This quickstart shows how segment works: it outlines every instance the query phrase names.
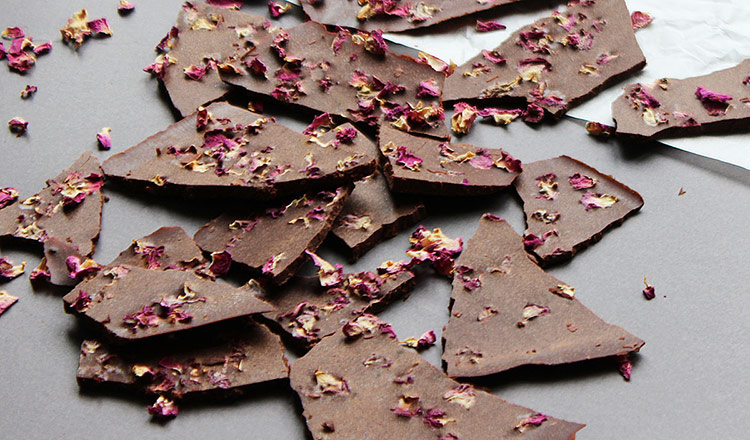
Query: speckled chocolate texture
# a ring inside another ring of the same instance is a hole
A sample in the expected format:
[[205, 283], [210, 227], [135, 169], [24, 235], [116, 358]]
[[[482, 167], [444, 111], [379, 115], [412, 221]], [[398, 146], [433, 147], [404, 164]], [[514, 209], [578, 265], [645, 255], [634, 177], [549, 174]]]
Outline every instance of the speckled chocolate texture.
[[395, 192], [431, 195], [481, 195], [497, 192], [511, 185], [521, 169], [520, 161], [516, 160], [500, 148], [484, 148], [468, 144], [450, 143], [410, 135], [401, 131], [383, 127], [380, 132], [379, 143], [384, 174], [388, 181], [390, 189]]
[[[529, 425], [521, 427], [523, 420], [540, 414], [533, 410], [513, 404], [486, 392], [454, 381], [422, 358], [416, 351], [402, 346], [388, 334], [379, 332], [371, 337], [348, 340], [340, 331], [336, 335], [326, 338], [308, 353], [290, 366], [290, 385], [300, 396], [308, 429], [314, 439], [355, 439], [368, 440], [397, 438], [418, 440], [455, 439], [520, 439], [571, 440], [585, 425], [548, 417], [537, 426]], [[397, 415], [401, 399], [408, 399], [407, 411]]]
[[577, 251], [599, 240], [608, 229], [623, 222], [627, 217], [637, 212], [643, 205], [643, 199], [638, 193], [625, 185], [587, 165], [568, 156], [561, 156], [556, 158], [525, 164], [524, 171], [515, 182], [516, 189], [523, 202], [526, 219], [525, 240], [529, 251], [534, 253], [543, 264], [572, 257]]
[[86, 151], [68, 168], [52, 179], [48, 180], [45, 188], [33, 196], [19, 200], [0, 209], [0, 236], [11, 236], [43, 242], [49, 238], [53, 237], [74, 247], [76, 251], [82, 255], [92, 255], [100, 231], [103, 197], [101, 193], [102, 173], [99, 162], [90, 151]]
[[232, 256], [232, 260], [250, 268], [277, 284], [284, 284], [307, 260], [304, 250], [316, 251], [325, 238], [344, 205], [350, 192], [350, 188], [340, 188], [333, 192], [322, 192], [306, 194], [289, 202], [260, 209], [254, 208], [225, 213], [203, 226], [196, 232], [194, 239], [200, 248], [208, 252], [228, 251]]
[[317, 138], [306, 136], [275, 123], [271, 119], [222, 102], [207, 106], [208, 122], [205, 128], [198, 128], [199, 114], [195, 113], [120, 154], [114, 155], [102, 165], [107, 176], [133, 185], [185, 197], [204, 197], [266, 199], [317, 189], [330, 188], [362, 178], [374, 172], [376, 160], [361, 151], [359, 142], [368, 142], [360, 134], [349, 144], [338, 143], [335, 130]]
[[357, 182], [341, 213], [333, 226], [332, 233], [346, 248], [352, 261], [355, 261], [368, 251], [384, 240], [393, 237], [426, 216], [426, 209], [424, 204], [410, 197], [390, 193], [385, 177], [379, 172]]
[[[408, 9], [402, 14], [398, 15], [379, 14], [362, 21], [357, 18], [366, 6], [355, 0], [322, 0], [312, 4], [306, 0], [300, 0], [304, 10], [311, 20], [322, 23], [361, 29], [369, 31], [378, 29], [389, 32], [396, 32], [430, 26], [448, 20], [493, 8], [520, 0], [490, 0], [481, 2], [476, 0], [429, 0], [417, 2], [397, 1], [395, 5], [397, 8], [409, 5]], [[363, 13], [363, 17], [369, 14]]]
[[[683, 136], [712, 132], [726, 132], [746, 130], [750, 127], [750, 60], [746, 60], [737, 66], [702, 76], [682, 79], [666, 78], [660, 79], [651, 84], [632, 84], [625, 87], [625, 92], [612, 105], [613, 118], [617, 125], [615, 133], [643, 140]], [[725, 96], [703, 99], [698, 96], [699, 88]], [[654, 101], [643, 96], [643, 92], [647, 93]]]
[[185, 330], [238, 317], [272, 311], [273, 307], [251, 295], [246, 287], [237, 288], [222, 281], [212, 281], [199, 277], [191, 272], [176, 270], [153, 270], [130, 266], [114, 266], [81, 283], [63, 298], [66, 311], [77, 314], [89, 323], [98, 324], [110, 336], [118, 340], [136, 340]]
[[[308, 22], [288, 29], [279, 31], [258, 45], [258, 50], [234, 63], [240, 73], [220, 72], [223, 80], [252, 92], [273, 97], [278, 100], [372, 125], [380, 124], [397, 126], [404, 130], [444, 138], [449, 136], [443, 118], [443, 110], [439, 98], [445, 78], [444, 74], [416, 61], [410, 57], [381, 51], [381, 46], [368, 40], [368, 35], [351, 34], [343, 30], [338, 34], [327, 32], [323, 26], [313, 22]], [[433, 94], [421, 92], [421, 82], [430, 82]], [[250, 66], [253, 62], [259, 67], [257, 74]]]
[[[488, 56], [480, 54], [458, 67], [453, 75], [446, 79], [443, 101], [482, 100], [488, 103], [497, 99], [523, 98], [530, 104], [534, 104], [557, 117], [602, 89], [643, 68], [647, 64], [635, 38], [628, 10], [623, 0], [599, 0], [571, 5], [565, 11], [543, 19], [516, 32]], [[487, 58], [506, 60], [501, 62], [494, 62]]]

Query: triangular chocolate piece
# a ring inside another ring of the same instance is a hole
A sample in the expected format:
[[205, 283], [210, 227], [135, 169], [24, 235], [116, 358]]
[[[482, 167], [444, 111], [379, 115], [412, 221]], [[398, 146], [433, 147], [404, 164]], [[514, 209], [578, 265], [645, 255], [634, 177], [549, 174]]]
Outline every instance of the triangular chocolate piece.
[[593, 1], [571, 0], [565, 12], [558, 12], [519, 30], [493, 51], [485, 51], [458, 67], [453, 75], [446, 80], [443, 98], [445, 102], [463, 100], [487, 100], [505, 98], [523, 98], [531, 107], [524, 119], [535, 120], [530, 114], [538, 114], [543, 109], [558, 117], [567, 110], [595, 94], [601, 89], [643, 68], [646, 61], [636, 41], [629, 12], [623, 0]]
[[167, 270], [174, 269], [182, 270], [198, 266], [205, 262], [202, 252], [191, 238], [181, 227], [163, 227], [148, 235], [136, 240], [125, 250], [118, 255], [108, 266], [124, 265], [152, 269], [163, 269]]
[[291, 386], [300, 396], [308, 429], [314, 438], [343, 439], [468, 439], [511, 439], [519, 438], [557, 440], [570, 440], [584, 425], [557, 419], [511, 403], [486, 392], [452, 380], [413, 350], [400, 345], [389, 325], [381, 322], [371, 315], [365, 315], [345, 325], [343, 331], [322, 341], [303, 357], [291, 364], [290, 375]]
[[122, 153], [112, 156], [102, 165], [107, 176], [138, 186], [164, 191], [184, 197], [206, 197], [264, 199], [318, 189], [330, 188], [362, 178], [374, 172], [376, 158], [370, 157], [362, 150], [371, 143], [358, 132], [348, 144], [335, 138], [338, 132], [334, 130], [318, 138], [303, 135], [276, 123], [271, 119], [222, 102], [210, 105], [205, 112], [198, 112], [172, 125]]
[[488, 194], [499, 191], [511, 185], [521, 169], [521, 163], [501, 149], [489, 149], [471, 145], [443, 142], [422, 137], [413, 136], [384, 126], [380, 131], [379, 146], [385, 161], [383, 168], [391, 190], [398, 192], [434, 195], [477, 195]]
[[82, 154], [72, 165], [54, 178], [47, 181], [47, 186], [40, 192], [22, 201], [6, 203], [0, 211], [0, 236], [11, 236], [44, 242], [51, 237], [74, 247], [81, 255], [91, 255], [94, 251], [101, 227], [101, 217], [103, 198], [101, 191], [103, 180], [102, 172], [98, 159], [88, 150]]
[[637, 212], [643, 205], [643, 199], [639, 194], [625, 185], [587, 165], [568, 156], [559, 157], [525, 164], [524, 171], [515, 182], [516, 189], [523, 202], [526, 219], [526, 231], [524, 237], [526, 249], [538, 256], [541, 264], [572, 257], [579, 250], [599, 240], [608, 229], [623, 222], [625, 218]]
[[530, 259], [524, 250], [522, 240], [507, 222], [490, 214], [485, 214], [474, 237], [468, 242], [466, 248], [458, 260], [454, 277], [450, 320], [443, 333], [444, 345], [443, 361], [448, 374], [453, 377], [468, 377], [489, 375], [523, 365], [534, 364], [553, 365], [622, 354], [637, 351], [644, 345], [643, 341], [617, 326], [606, 323], [574, 298], [574, 288], [546, 273]]

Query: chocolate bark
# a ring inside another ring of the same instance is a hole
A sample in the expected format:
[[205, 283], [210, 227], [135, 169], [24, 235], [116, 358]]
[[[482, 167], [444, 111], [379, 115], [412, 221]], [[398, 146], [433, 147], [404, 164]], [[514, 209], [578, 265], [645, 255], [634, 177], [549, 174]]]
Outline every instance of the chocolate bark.
[[288, 368], [284, 349], [279, 337], [271, 332], [265, 326], [241, 319], [212, 327], [210, 332], [193, 333], [190, 338], [178, 337], [165, 342], [139, 344], [135, 347], [124, 347], [112, 346], [102, 341], [90, 339], [82, 342], [77, 375], [78, 384], [82, 386], [104, 384], [136, 389], [155, 394], [178, 398], [214, 390], [234, 390], [249, 385], [288, 377]]
[[453, 283], [451, 317], [443, 333], [444, 343], [443, 361], [448, 374], [453, 377], [469, 377], [489, 375], [523, 365], [534, 364], [552, 365], [625, 354], [640, 350], [644, 342], [621, 328], [604, 322], [574, 297], [574, 289], [546, 272], [530, 260], [523, 248], [522, 240], [505, 221], [489, 214], [485, 214], [474, 237], [470, 240], [458, 260]]
[[315, 439], [426, 439], [529, 439], [570, 440], [584, 425], [542, 415], [530, 409], [515, 405], [486, 392], [454, 381], [426, 361], [416, 351], [401, 346], [387, 324], [375, 322], [375, 327], [363, 336], [348, 339], [341, 330], [334, 336], [326, 338], [303, 357], [291, 364], [289, 381], [301, 400], [308, 429]]
[[332, 25], [343, 26], [371, 31], [380, 29], [389, 32], [397, 32], [429, 26], [448, 20], [486, 10], [520, 0], [493, 0], [481, 2], [476, 0], [427, 0], [418, 2], [396, 1], [388, 13], [381, 12], [365, 19], [375, 7], [382, 7], [382, 1], [371, 0], [362, 2], [351, 0], [322, 0], [315, 2], [301, 0], [302, 7], [312, 21]]
[[223, 214], [202, 227], [196, 232], [194, 239], [200, 248], [208, 252], [230, 252], [233, 261], [249, 267], [278, 284], [284, 284], [306, 261], [305, 250], [315, 251], [325, 238], [344, 205], [350, 192], [350, 188], [340, 188], [334, 192], [309, 193], [288, 203], [264, 209], [237, 210]]
[[521, 169], [521, 163], [501, 149], [488, 149], [467, 144], [449, 143], [411, 135], [384, 126], [380, 132], [379, 142], [384, 174], [392, 191], [397, 192], [433, 195], [482, 195], [499, 191], [511, 185]]
[[81, 283], [63, 298], [67, 312], [77, 314], [89, 322], [100, 325], [112, 337], [121, 341], [141, 339], [185, 330], [238, 317], [272, 311], [273, 307], [249, 294], [246, 288], [236, 288], [222, 281], [210, 281], [199, 277], [193, 273], [179, 270], [152, 270], [131, 266], [114, 266]]
[[449, 137], [444, 121], [440, 97], [445, 75], [407, 56], [394, 54], [385, 50], [386, 44], [380, 34], [351, 34], [342, 29], [338, 34], [329, 33], [318, 23], [308, 22], [279, 32], [259, 44], [258, 49], [234, 64], [240, 73], [220, 72], [223, 80], [252, 92], [269, 96], [281, 101], [344, 117], [352, 121], [361, 121], [371, 125], [383, 124], [396, 126], [403, 130], [444, 138]]
[[643, 141], [654, 139], [699, 134], [709, 132], [725, 132], [747, 130], [750, 125], [750, 60], [745, 60], [737, 66], [702, 76], [682, 79], [662, 78], [651, 84], [632, 84], [625, 87], [625, 93], [612, 104], [613, 119], [617, 122], [616, 132], [619, 135], [626, 135]]
[[599, 240], [608, 229], [619, 224], [643, 207], [643, 199], [638, 193], [625, 185], [587, 165], [568, 156], [559, 157], [525, 164], [524, 171], [515, 182], [516, 189], [523, 202], [526, 219], [526, 231], [524, 237], [527, 250], [534, 253], [543, 264], [572, 257], [579, 250]]
[[318, 138], [306, 136], [275, 123], [271, 119], [221, 102], [210, 105], [203, 114], [197, 112], [125, 151], [113, 156], [102, 164], [107, 176], [138, 186], [186, 197], [210, 197], [256, 199], [268, 199], [309, 190], [330, 188], [359, 179], [372, 173], [375, 168], [375, 159], [362, 152], [362, 146], [368, 143], [363, 135], [358, 135], [348, 144], [337, 141], [334, 130]]
[[[629, 13], [623, 0], [570, 2], [566, 11], [540, 20], [518, 31], [493, 51], [485, 51], [458, 67], [453, 75], [446, 80], [443, 100], [447, 102], [461, 100], [523, 99], [535, 106], [526, 112], [535, 113], [543, 109], [557, 117], [602, 89], [643, 68], [646, 62], [634, 36]], [[534, 120], [532, 116], [526, 114], [525, 119]]]
[[205, 262], [202, 252], [191, 238], [181, 227], [162, 227], [153, 233], [134, 241], [129, 247], [118, 255], [108, 266], [122, 265], [152, 269], [178, 269], [182, 270], [197, 267]]
[[392, 237], [426, 216], [426, 209], [422, 203], [410, 198], [390, 193], [385, 176], [378, 172], [355, 183], [354, 189], [335, 223], [331, 232], [348, 250], [351, 261], [355, 261], [368, 251], [384, 240]]
[[72, 165], [54, 178], [47, 181], [47, 186], [38, 193], [22, 201], [11, 202], [0, 210], [0, 236], [11, 236], [44, 242], [49, 238], [56, 238], [75, 247], [81, 255], [92, 255], [100, 230], [103, 198], [100, 190], [103, 183], [102, 171], [98, 161], [89, 150], [82, 154]]
[[44, 242], [44, 255], [43, 260], [37, 270], [47, 273], [43, 274], [50, 284], [61, 286], [71, 286], [76, 284], [81, 280], [75, 277], [71, 277], [71, 270], [68, 266], [67, 261], [70, 256], [78, 259], [78, 261], [84, 261], [85, 257], [78, 252], [75, 247], [71, 245], [54, 238], [50, 238]]

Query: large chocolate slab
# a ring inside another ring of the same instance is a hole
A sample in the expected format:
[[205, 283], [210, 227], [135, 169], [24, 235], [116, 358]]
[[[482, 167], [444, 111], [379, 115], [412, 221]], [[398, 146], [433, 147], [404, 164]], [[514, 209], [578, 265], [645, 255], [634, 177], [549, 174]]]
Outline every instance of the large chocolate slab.
[[[544, 416], [530, 409], [515, 405], [484, 391], [456, 382], [426, 361], [415, 351], [400, 345], [387, 324], [379, 324], [369, 336], [348, 340], [341, 331], [325, 339], [304, 356], [291, 365], [289, 381], [301, 400], [308, 429], [314, 439], [352, 439], [365, 440], [388, 439], [526, 439], [571, 440], [584, 425]], [[529, 418], [537, 416], [538, 426], [530, 422]]]
[[638, 350], [644, 345], [643, 341], [617, 326], [606, 323], [577, 300], [571, 287], [545, 272], [529, 259], [523, 247], [522, 238], [503, 220], [487, 214], [480, 221], [479, 228], [458, 260], [453, 285], [451, 317], [442, 335], [445, 341], [443, 359], [448, 375], [455, 377], [484, 376], [528, 364], [554, 365], [623, 354]]
[[651, 84], [632, 84], [625, 87], [625, 92], [612, 105], [613, 119], [617, 122], [616, 133], [644, 140], [691, 135], [709, 132], [725, 132], [747, 130], [750, 126], [750, 60], [745, 60], [737, 66], [702, 76], [682, 79], [662, 78]]
[[524, 238], [528, 250], [537, 255], [542, 264], [571, 257], [579, 250], [599, 240], [608, 229], [623, 222], [625, 218], [637, 212], [643, 205], [643, 199], [638, 193], [625, 185], [587, 165], [568, 156], [559, 157], [525, 164], [524, 171], [515, 182], [516, 189], [523, 202], [526, 219], [526, 230]]
[[352, 0], [321, 0], [314, 2], [302, 0], [301, 3], [306, 14], [315, 22], [361, 29], [369, 31], [380, 29], [389, 32], [396, 32], [430, 26], [444, 21], [482, 11], [520, 0], [490, 0], [486, 1], [470, 0], [428, 0], [417, 2], [411, 2], [399, 0], [393, 1], [392, 14], [380, 13], [365, 19], [375, 7], [381, 7], [383, 2], [374, 0], [361, 2]]
[[91, 151], [86, 151], [68, 168], [52, 179], [48, 180], [45, 188], [38, 193], [24, 200], [14, 202], [0, 209], [0, 236], [11, 236], [43, 242], [52, 237], [71, 245], [82, 255], [92, 255], [100, 231], [103, 197], [100, 190], [102, 183], [102, 171], [97, 158], [93, 156]]
[[232, 390], [249, 385], [288, 377], [288, 367], [283, 346], [279, 337], [271, 332], [265, 326], [241, 319], [212, 327], [210, 332], [191, 334], [190, 338], [178, 337], [165, 342], [139, 344], [135, 347], [124, 347], [112, 346], [100, 340], [89, 339], [82, 342], [77, 373], [78, 384], [83, 385], [109, 384], [177, 398], [213, 390]]
[[236, 288], [222, 281], [209, 281], [190, 272], [177, 270], [153, 270], [130, 266], [117, 266], [100, 272], [94, 277], [81, 283], [63, 298], [66, 311], [77, 314], [89, 322], [97, 323], [111, 336], [119, 340], [136, 340], [185, 330], [238, 317], [272, 311], [273, 307], [250, 294], [247, 288]]
[[410, 135], [401, 131], [383, 127], [380, 132], [379, 141], [384, 174], [387, 178], [390, 189], [395, 192], [432, 195], [482, 195], [499, 191], [511, 185], [521, 169], [520, 162], [501, 149], [490, 149], [467, 144], [449, 143]]
[[422, 203], [414, 199], [391, 193], [384, 176], [379, 172], [355, 183], [354, 189], [330, 232], [341, 241], [348, 250], [351, 260], [355, 261], [365, 253], [382, 241], [395, 235], [426, 216], [426, 208]]
[[[242, 74], [220, 72], [222, 79], [252, 92], [270, 96], [281, 101], [344, 117], [352, 121], [362, 121], [373, 125], [378, 124], [399, 126], [403, 130], [444, 138], [449, 136], [443, 120], [443, 110], [439, 98], [445, 78], [444, 74], [416, 61], [410, 57], [381, 50], [380, 43], [370, 40], [367, 34], [353, 36], [342, 29], [339, 34], [327, 32], [323, 26], [312, 21], [288, 29], [279, 31], [259, 44], [257, 51], [234, 64]], [[427, 81], [432, 91], [428, 93], [419, 85]]]
[[233, 261], [247, 266], [269, 278], [276, 284], [284, 284], [307, 260], [305, 250], [315, 251], [322, 243], [340, 212], [350, 192], [350, 188], [340, 188], [334, 192], [323, 192], [306, 194], [288, 203], [265, 209], [252, 208], [225, 213], [203, 226], [196, 232], [194, 239], [200, 248], [208, 252], [217, 252], [228, 251], [232, 256]]
[[507, 60], [496, 64], [481, 53], [458, 68], [453, 75], [446, 79], [443, 101], [472, 100], [490, 100], [520, 98], [558, 116], [602, 89], [643, 68], [647, 64], [635, 38], [628, 10], [623, 0], [583, 1], [570, 7], [565, 11], [540, 20], [518, 31], [495, 49], [496, 54], [487, 54], [490, 59], [502, 58]]
[[335, 131], [327, 133], [318, 139], [303, 135], [275, 123], [271, 119], [222, 102], [213, 104], [206, 108], [212, 120], [204, 130], [197, 127], [198, 113], [193, 114], [125, 151], [113, 156], [103, 163], [103, 169], [107, 176], [138, 186], [186, 197], [207, 197], [265, 199], [317, 189], [330, 188], [356, 180], [372, 173], [375, 168], [375, 160], [362, 151], [362, 145], [369, 144], [363, 135], [356, 136], [349, 145], [335, 140]]

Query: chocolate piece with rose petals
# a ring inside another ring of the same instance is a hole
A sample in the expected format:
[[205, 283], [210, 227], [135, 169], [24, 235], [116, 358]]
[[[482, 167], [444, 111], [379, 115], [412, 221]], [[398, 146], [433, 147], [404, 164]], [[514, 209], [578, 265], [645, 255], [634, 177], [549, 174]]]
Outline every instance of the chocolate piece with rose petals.
[[701, 76], [681, 79], [669, 78], [662, 78], [651, 84], [632, 84], [625, 87], [625, 92], [612, 105], [613, 118], [616, 122], [616, 134], [642, 141], [707, 133], [745, 131], [750, 129], [750, 60], [746, 60], [736, 66]]
[[403, 230], [411, 226], [426, 216], [426, 209], [424, 204], [411, 197], [390, 192], [386, 178], [378, 172], [355, 183], [354, 189], [335, 223], [331, 232], [346, 247], [351, 261], [355, 261], [368, 251], [384, 240], [395, 236]]
[[478, 230], [458, 259], [453, 284], [450, 319], [443, 333], [445, 343], [443, 357], [448, 375], [455, 377], [468, 377], [483, 376], [530, 364], [552, 365], [619, 355], [640, 350], [645, 342], [617, 326], [606, 323], [574, 298], [575, 289], [547, 273], [527, 257], [521, 238], [507, 222], [487, 213], [480, 221]]
[[202, 252], [191, 238], [181, 227], [174, 226], [172, 227], [163, 227], [146, 236], [133, 241], [131, 245], [117, 256], [108, 266], [124, 265], [152, 269], [171, 270], [169, 269], [187, 270], [197, 267], [205, 263]]
[[559, 157], [525, 164], [524, 171], [515, 182], [516, 189], [523, 202], [526, 221], [524, 240], [527, 250], [537, 256], [540, 263], [544, 265], [556, 261], [570, 258], [578, 251], [598, 241], [604, 233], [638, 211], [643, 205], [643, 198], [629, 187], [585, 164], [568, 156]]
[[478, 195], [494, 193], [510, 186], [521, 171], [522, 163], [500, 148], [485, 148], [467, 144], [451, 143], [415, 136], [387, 127], [381, 127], [379, 144], [383, 162], [383, 170], [391, 190], [400, 193], [440, 195]]
[[570, 1], [567, 9], [529, 25], [516, 32], [493, 51], [505, 60], [498, 64], [479, 54], [456, 69], [455, 73], [446, 80], [443, 96], [444, 103], [464, 100], [479, 101], [486, 106], [498, 101], [516, 102], [524, 99], [529, 107], [523, 120], [536, 123], [547, 113], [559, 118], [568, 110], [596, 94], [600, 90], [644, 68], [646, 61], [635, 38], [628, 10], [623, 0], [605, 1]]
[[329, 189], [352, 182], [372, 173], [376, 166], [376, 158], [368, 155], [370, 142], [363, 135], [354, 137], [349, 143], [338, 141], [336, 134], [352, 125], [344, 125], [318, 137], [304, 135], [274, 122], [271, 117], [265, 117], [220, 101], [172, 125], [135, 146], [106, 160], [103, 166], [106, 175], [136, 187], [192, 198], [268, 199], [307, 191]]
[[300, 397], [307, 426], [312, 438], [342, 439], [391, 438], [428, 440], [443, 439], [512, 439], [519, 438], [557, 440], [571, 440], [585, 425], [569, 422], [549, 416], [524, 424], [520, 423], [540, 414], [533, 410], [513, 404], [480, 389], [454, 381], [424, 359], [415, 351], [401, 345], [391, 327], [373, 315], [364, 315], [346, 324], [342, 330], [323, 340], [290, 366], [290, 384]]
[[132, 341], [186, 330], [243, 316], [268, 312], [274, 310], [272, 306], [254, 296], [244, 287], [237, 288], [220, 280], [214, 281], [206, 280], [189, 271], [171, 270], [152, 270], [134, 266], [120, 265], [100, 272], [95, 276], [79, 284], [63, 298], [66, 311], [77, 315], [86, 322], [105, 331], [107, 336], [118, 341]]
[[230, 252], [233, 262], [246, 266], [277, 284], [284, 284], [307, 260], [305, 250], [315, 251], [322, 243], [342, 209], [351, 191], [349, 187], [343, 187], [331, 192], [324, 191], [305, 194], [293, 200], [262, 207], [255, 206], [245, 210], [237, 209], [221, 215], [200, 228], [195, 234], [194, 239], [198, 246], [206, 252]]
[[80, 156], [71, 166], [52, 179], [48, 179], [46, 188], [33, 196], [6, 205], [0, 209], [0, 236], [11, 236], [43, 242], [53, 237], [74, 247], [81, 256], [88, 256], [92, 254], [100, 231], [103, 197], [101, 193], [103, 182], [102, 172], [97, 158], [89, 150]]

